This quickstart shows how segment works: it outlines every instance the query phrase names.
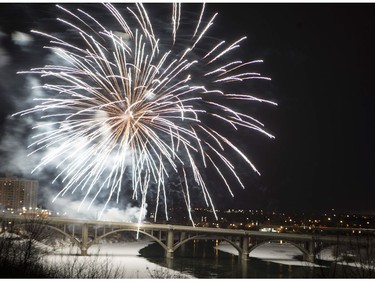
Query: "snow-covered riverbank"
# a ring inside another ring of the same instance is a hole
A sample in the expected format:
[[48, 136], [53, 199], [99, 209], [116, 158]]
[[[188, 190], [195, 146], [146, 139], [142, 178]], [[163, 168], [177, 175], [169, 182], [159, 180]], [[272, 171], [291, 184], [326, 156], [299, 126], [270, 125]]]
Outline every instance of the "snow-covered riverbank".
[[[128, 242], [118, 242], [114, 243], [106, 242], [90, 247], [88, 251], [89, 256], [84, 257], [76, 255], [80, 250], [76, 247], [68, 245], [61, 245], [52, 253], [46, 256], [46, 260], [49, 264], [53, 264], [61, 266], [70, 265], [74, 262], [76, 263], [95, 264], [101, 265], [106, 264], [110, 266], [116, 278], [161, 278], [165, 277], [180, 278], [196, 278], [193, 276], [189, 275], [163, 267], [159, 265], [152, 263], [140, 256], [139, 251], [153, 242], [145, 240], [139, 240]], [[250, 253], [250, 257], [258, 258], [263, 260], [287, 265], [308, 266], [315, 265], [308, 262], [297, 260], [295, 256], [300, 256], [301, 252], [297, 248], [290, 244], [286, 243], [281, 244], [273, 243], [269, 243], [261, 246]], [[229, 243], [221, 242], [216, 248], [221, 251], [236, 255], [239, 253]]]
[[91, 264], [99, 266], [107, 265], [111, 267], [112, 274], [117, 275], [111, 277], [122, 278], [140, 278], [144, 279], [155, 278], [194, 278], [193, 276], [187, 275], [158, 265], [150, 262], [140, 256], [139, 251], [151, 243], [151, 241], [139, 240], [137, 241], [112, 243], [104, 243], [91, 246], [88, 251], [89, 256], [77, 256], [76, 253], [80, 253], [78, 247], [67, 246], [58, 248], [52, 253], [45, 257], [46, 262], [52, 265], [54, 264], [62, 267], [66, 266], [72, 266], [73, 263], [80, 263]]

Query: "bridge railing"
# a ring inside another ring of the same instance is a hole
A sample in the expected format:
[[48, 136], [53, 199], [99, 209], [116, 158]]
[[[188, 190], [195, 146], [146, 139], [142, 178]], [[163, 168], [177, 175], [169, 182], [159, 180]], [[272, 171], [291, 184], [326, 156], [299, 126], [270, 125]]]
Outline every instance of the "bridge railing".
[[[41, 218], [35, 217], [32, 222], [45, 224], [66, 236], [74, 243], [79, 246], [83, 255], [87, 255], [87, 249], [92, 245], [91, 240], [97, 241], [95, 231], [95, 239], [90, 239], [89, 235], [90, 229], [96, 231], [100, 227], [108, 230], [108, 234], [123, 231], [141, 232], [150, 237], [160, 244], [166, 251], [166, 257], [173, 257], [173, 252], [176, 248], [177, 243], [182, 244], [193, 237], [198, 237], [206, 239], [221, 238], [231, 242], [233, 246], [237, 249], [243, 258], [248, 257], [249, 238], [252, 242], [261, 243], [268, 241], [281, 240], [301, 244], [306, 253], [313, 252], [313, 248], [317, 241], [321, 243], [352, 243], [354, 237], [346, 235], [323, 235], [315, 233], [264, 232], [252, 230], [244, 230], [187, 226], [162, 224], [152, 224], [146, 223], [142, 224], [112, 221], [85, 220], [62, 217], [55, 217]], [[18, 215], [7, 215], [0, 218], [3, 226], [10, 222], [21, 224], [25, 222], [28, 218]], [[357, 243], [365, 245], [369, 240], [358, 236]], [[180, 240], [175, 243], [175, 234], [180, 237], [185, 236], [184, 240]], [[370, 239], [374, 240], [375, 236]], [[105, 237], [105, 234], [100, 237]]]

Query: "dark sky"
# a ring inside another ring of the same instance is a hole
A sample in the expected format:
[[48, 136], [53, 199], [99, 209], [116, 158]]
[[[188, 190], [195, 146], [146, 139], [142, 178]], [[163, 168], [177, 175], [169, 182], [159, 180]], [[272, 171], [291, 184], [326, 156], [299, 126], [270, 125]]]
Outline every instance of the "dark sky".
[[261, 146], [263, 157], [259, 155], [260, 169], [263, 173], [260, 181], [264, 187], [265, 202], [269, 198], [269, 208], [312, 210], [320, 211], [332, 208], [348, 211], [374, 211], [375, 180], [374, 159], [374, 99], [375, 27], [375, 5], [333, 4], [269, 4], [253, 5], [247, 4], [240, 7], [230, 16], [242, 32], [249, 32], [251, 48], [255, 49], [254, 53], [265, 60], [264, 70], [272, 77], [272, 95], [277, 101], [279, 105], [275, 111], [267, 112], [266, 123], [276, 135], [276, 140]]
[[[242, 3], [238, 4], [208, 4], [207, 12], [219, 12], [214, 35], [224, 39], [234, 39], [246, 34], [248, 38], [240, 52], [248, 59], [263, 59], [264, 63], [259, 67], [262, 73], [272, 78], [272, 82], [259, 82], [257, 96], [278, 102], [278, 107], [262, 106], [257, 108], [256, 115], [277, 138], [272, 140], [254, 135], [243, 136], [249, 154], [261, 173], [260, 177], [245, 173], [247, 187], [245, 191], [235, 188], [235, 196], [232, 200], [225, 191], [216, 193], [217, 206], [252, 209], [258, 208], [281, 211], [310, 211], [323, 212], [332, 208], [344, 212], [375, 212], [375, 179], [374, 154], [375, 132], [374, 128], [375, 64], [375, 4], [255, 4]], [[17, 45], [9, 37], [15, 30], [27, 33], [32, 29], [41, 29], [54, 26], [55, 8], [49, 5], [0, 4], [0, 52], [0, 70], [1, 124], [5, 125], [5, 117], [14, 112], [16, 102], [21, 102], [26, 94], [20, 83], [24, 83], [24, 78], [20, 78], [14, 73], [40, 65], [38, 54], [42, 55], [43, 42], [35, 39], [29, 47], [33, 52]], [[6, 164], [2, 161], [1, 165], [2, 173]], [[6, 67], [1, 67], [1, 60]]]

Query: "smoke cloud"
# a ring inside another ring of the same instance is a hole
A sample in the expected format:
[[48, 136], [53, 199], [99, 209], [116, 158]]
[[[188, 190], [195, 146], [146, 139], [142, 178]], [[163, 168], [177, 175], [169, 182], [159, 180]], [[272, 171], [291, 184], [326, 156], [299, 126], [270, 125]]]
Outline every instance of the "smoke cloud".
[[[92, 201], [95, 190], [82, 202], [82, 200], [87, 193], [87, 189], [81, 189], [70, 192], [61, 197], [55, 197], [64, 186], [63, 177], [55, 181], [56, 177], [65, 168], [65, 164], [59, 165], [67, 156], [66, 154], [61, 155], [35, 169], [47, 156], [54, 148], [48, 147], [32, 152], [39, 147], [33, 144], [37, 140], [36, 135], [44, 134], [52, 129], [54, 125], [41, 118], [44, 112], [36, 112], [30, 115], [21, 116], [13, 114], [32, 107], [39, 103], [36, 99], [52, 97], [42, 87], [42, 82], [40, 78], [27, 74], [16, 74], [20, 71], [26, 71], [32, 67], [37, 67], [46, 64], [62, 64], [66, 62], [57, 55], [46, 50], [41, 57], [35, 55], [42, 46], [34, 46], [35, 40], [28, 34], [20, 32], [15, 32], [8, 36], [0, 31], [0, 39], [5, 38], [13, 44], [15, 52], [10, 51], [0, 47], [0, 92], [3, 102], [1, 112], [6, 115], [2, 121], [3, 125], [0, 137], [0, 173], [9, 173], [22, 178], [39, 180], [39, 204], [61, 215], [65, 214], [70, 217], [130, 222], [137, 222], [144, 219], [147, 213], [147, 209], [141, 210], [137, 205], [137, 201], [120, 194], [121, 198], [117, 201], [114, 195], [107, 205], [106, 202], [111, 191], [105, 187], [96, 200]], [[115, 159], [110, 157], [105, 165], [110, 168]], [[131, 189], [129, 182], [124, 179], [124, 189]], [[97, 182], [95, 188], [103, 184], [104, 178], [100, 178]], [[29, 60], [21, 61], [16, 58], [26, 56]], [[80, 155], [71, 155], [70, 157], [80, 157]], [[76, 144], [79, 145], [79, 139]]]
[[96, 203], [90, 206], [90, 202], [84, 202], [70, 199], [62, 197], [59, 197], [51, 206], [55, 214], [75, 218], [98, 220], [109, 221], [113, 221], [135, 223], [144, 221], [147, 214], [147, 204], [142, 211], [142, 209], [129, 203], [123, 208], [116, 207], [112, 203], [110, 207], [103, 205], [105, 204]]

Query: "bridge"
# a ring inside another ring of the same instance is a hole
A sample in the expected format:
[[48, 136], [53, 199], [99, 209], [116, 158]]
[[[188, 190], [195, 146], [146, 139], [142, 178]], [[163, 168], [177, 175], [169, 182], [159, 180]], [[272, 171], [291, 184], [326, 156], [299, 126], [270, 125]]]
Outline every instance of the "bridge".
[[[326, 235], [317, 237], [313, 234], [282, 233], [216, 228], [199, 227], [176, 225], [141, 223], [143, 224], [110, 221], [84, 220], [61, 217], [55, 217], [41, 218], [39, 217], [27, 218], [21, 215], [7, 215], [0, 218], [2, 225], [2, 230], [5, 230], [9, 225], [18, 226], [29, 224], [40, 224], [61, 234], [68, 238], [74, 245], [78, 246], [81, 255], [87, 255], [90, 247], [98, 242], [105, 237], [120, 232], [135, 232], [147, 236], [160, 245], [164, 250], [166, 258], [172, 259], [175, 251], [187, 242], [193, 240], [215, 240], [226, 241], [230, 244], [238, 251], [240, 259], [243, 261], [249, 260], [249, 253], [261, 245], [273, 241], [282, 241], [290, 243], [299, 249], [303, 255], [303, 260], [313, 262], [315, 259], [315, 254], [318, 248], [324, 243], [332, 244], [343, 243], [353, 243], [353, 238], [349, 236], [339, 237], [335, 235]], [[357, 240], [356, 241], [365, 245], [369, 243], [368, 239]]]

